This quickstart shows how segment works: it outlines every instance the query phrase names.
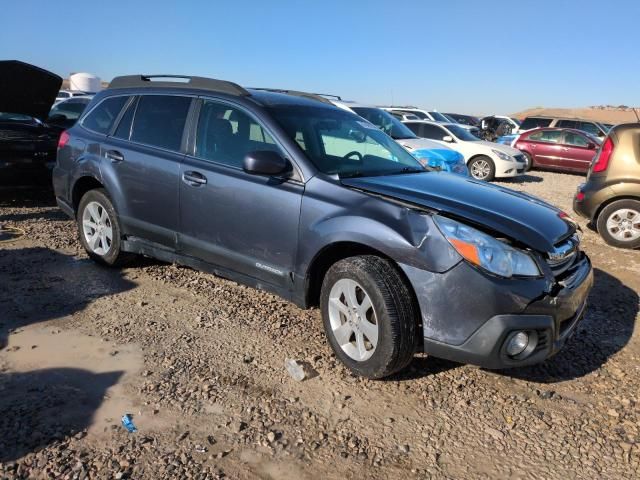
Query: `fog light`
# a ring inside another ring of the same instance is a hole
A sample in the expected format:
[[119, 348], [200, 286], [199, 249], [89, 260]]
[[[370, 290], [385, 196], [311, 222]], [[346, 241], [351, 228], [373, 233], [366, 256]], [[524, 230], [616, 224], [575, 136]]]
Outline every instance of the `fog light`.
[[506, 347], [506, 351], [508, 355], [514, 357], [524, 352], [527, 347], [529, 343], [529, 335], [525, 332], [521, 331], [512, 336], [509, 340]]

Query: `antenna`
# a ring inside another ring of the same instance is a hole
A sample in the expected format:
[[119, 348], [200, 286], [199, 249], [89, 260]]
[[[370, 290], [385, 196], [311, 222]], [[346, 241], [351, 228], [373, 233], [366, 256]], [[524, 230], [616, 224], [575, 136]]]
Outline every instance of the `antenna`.
[[637, 108], [632, 108], [633, 111], [639, 123], [640, 123], [640, 117], [636, 109]]

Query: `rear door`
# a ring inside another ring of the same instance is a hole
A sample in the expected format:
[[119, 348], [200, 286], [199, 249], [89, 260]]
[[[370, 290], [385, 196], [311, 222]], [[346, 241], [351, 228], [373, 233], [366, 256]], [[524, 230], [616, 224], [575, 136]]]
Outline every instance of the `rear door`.
[[587, 137], [577, 132], [565, 131], [563, 142], [563, 155], [564, 159], [563, 166], [572, 170], [584, 172], [588, 171], [590, 165], [596, 151], [594, 142]]
[[295, 258], [297, 250], [300, 209], [304, 187], [302, 182], [293, 179], [247, 174], [242, 167], [246, 153], [261, 150], [274, 150], [288, 157], [266, 128], [250, 113], [242, 107], [221, 100], [203, 99], [198, 110], [194, 144], [180, 168], [180, 248], [183, 253], [279, 287], [290, 288], [290, 272], [294, 271]]
[[192, 97], [176, 95], [149, 95], [141, 96], [132, 100], [109, 141], [109, 146], [103, 153], [103, 176], [116, 203], [116, 207], [125, 231], [129, 235], [137, 236], [164, 247], [175, 248], [178, 225], [178, 206], [180, 163], [183, 157], [183, 135]]
[[535, 165], [545, 167], [557, 167], [563, 162], [563, 154], [561, 142], [562, 140], [562, 130], [542, 130], [531, 134], [527, 138]]

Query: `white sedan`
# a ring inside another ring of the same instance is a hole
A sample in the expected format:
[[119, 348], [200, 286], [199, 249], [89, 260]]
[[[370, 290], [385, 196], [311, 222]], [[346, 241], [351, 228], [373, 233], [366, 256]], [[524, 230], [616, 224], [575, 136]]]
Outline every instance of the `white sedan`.
[[468, 167], [471, 176], [479, 180], [490, 181], [496, 178], [514, 177], [524, 174], [526, 169], [526, 160], [522, 152], [509, 146], [481, 140], [456, 124], [431, 122], [427, 121], [407, 121], [402, 122], [419, 137], [429, 139], [451, 148], [462, 154]]

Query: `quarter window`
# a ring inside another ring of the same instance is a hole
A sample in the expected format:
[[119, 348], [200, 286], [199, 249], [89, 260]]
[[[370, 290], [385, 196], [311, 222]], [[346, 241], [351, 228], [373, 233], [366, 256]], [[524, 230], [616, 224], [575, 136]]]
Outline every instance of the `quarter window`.
[[86, 116], [82, 123], [83, 126], [92, 131], [102, 134], [107, 134], [111, 129], [115, 120], [129, 97], [123, 96], [119, 96], [117, 97], [111, 97], [104, 100]]
[[135, 115], [131, 136], [132, 141], [169, 150], [176, 151], [180, 150], [185, 123], [191, 101], [190, 97], [159, 95], [145, 95], [140, 97]]
[[219, 103], [211, 101], [205, 101], [202, 105], [199, 116], [196, 139], [196, 147], [195, 156], [231, 166], [241, 168], [246, 154], [253, 151], [268, 150], [280, 152], [279, 148], [270, 134], [248, 115], [241, 110]]

